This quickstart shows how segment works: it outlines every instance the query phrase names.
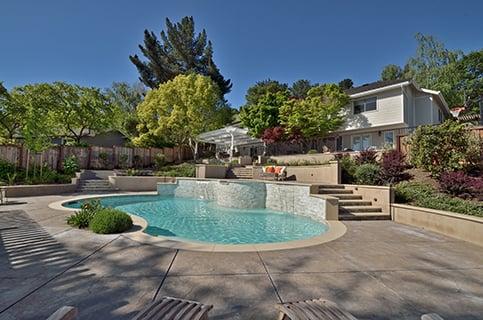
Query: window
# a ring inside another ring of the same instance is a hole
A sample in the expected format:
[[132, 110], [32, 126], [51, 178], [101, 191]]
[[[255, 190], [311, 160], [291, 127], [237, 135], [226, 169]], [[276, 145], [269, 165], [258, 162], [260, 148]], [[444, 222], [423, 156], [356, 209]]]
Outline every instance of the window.
[[394, 146], [394, 131], [385, 131], [384, 134], [384, 147], [389, 147], [393, 148]]
[[441, 123], [444, 121], [443, 113], [442, 113], [440, 109], [438, 109], [438, 122]]
[[371, 140], [371, 135], [367, 134], [366, 135], [352, 136], [352, 149], [355, 151], [359, 151], [366, 150], [370, 148], [372, 143]]
[[375, 97], [373, 98], [372, 98], [361, 100], [354, 101], [354, 106], [353, 113], [355, 114], [359, 114], [363, 112], [372, 111], [376, 110], [377, 108], [377, 98]]

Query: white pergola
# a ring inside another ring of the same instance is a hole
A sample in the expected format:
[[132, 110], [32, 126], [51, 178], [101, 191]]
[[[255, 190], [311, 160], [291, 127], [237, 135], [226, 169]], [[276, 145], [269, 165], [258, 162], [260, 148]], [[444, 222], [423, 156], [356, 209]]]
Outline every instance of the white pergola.
[[247, 129], [234, 126], [228, 126], [223, 128], [203, 133], [198, 136], [198, 141], [201, 142], [215, 144], [217, 147], [217, 149], [225, 149], [230, 151], [230, 157], [234, 156], [233, 155], [234, 149], [236, 146], [247, 145], [256, 145], [263, 144], [262, 140], [249, 136]]

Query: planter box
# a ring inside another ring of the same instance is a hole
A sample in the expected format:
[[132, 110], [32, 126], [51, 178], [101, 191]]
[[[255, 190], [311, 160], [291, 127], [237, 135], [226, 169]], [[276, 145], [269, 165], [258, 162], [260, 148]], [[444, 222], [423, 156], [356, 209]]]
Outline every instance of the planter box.
[[338, 161], [332, 161], [325, 165], [299, 166], [286, 166], [287, 178], [290, 180], [291, 177], [295, 177], [296, 182], [311, 183], [318, 183], [335, 184], [339, 184], [341, 180], [341, 175], [340, 166]]
[[6, 192], [6, 198], [15, 197], [27, 197], [34, 196], [53, 195], [67, 193], [72, 193], [76, 192], [77, 188], [77, 179], [73, 178], [71, 184], [55, 184], [33, 185], [23, 185], [5, 186]]
[[441, 234], [477, 244], [483, 247], [483, 218], [467, 215], [449, 212], [400, 204], [391, 204], [391, 213], [394, 221], [403, 224], [424, 228]]
[[226, 177], [227, 167], [223, 165], [206, 165], [202, 164], [200, 165], [196, 165], [196, 178], [214, 178], [223, 179]]
[[152, 176], [109, 176], [109, 182], [113, 188], [122, 191], [157, 191], [157, 182], [174, 182], [176, 178], [172, 177]]

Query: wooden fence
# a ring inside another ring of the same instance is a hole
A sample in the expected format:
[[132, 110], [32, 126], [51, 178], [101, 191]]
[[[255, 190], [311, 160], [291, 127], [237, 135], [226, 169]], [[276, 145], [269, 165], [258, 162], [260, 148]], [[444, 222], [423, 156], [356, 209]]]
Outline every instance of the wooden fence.
[[81, 169], [103, 169], [124, 168], [137, 167], [141, 168], [154, 166], [156, 154], [164, 154], [167, 163], [180, 162], [184, 160], [192, 159], [192, 152], [187, 148], [182, 147], [164, 148], [140, 148], [120, 147], [116, 146], [110, 147], [98, 147], [94, 146], [88, 147], [55, 146], [48, 149], [40, 153], [35, 153], [30, 151], [22, 145], [0, 145], [0, 159], [14, 164], [18, 167], [25, 168], [28, 166], [38, 166], [41, 164], [55, 170], [61, 169], [65, 158], [69, 156], [75, 156]]

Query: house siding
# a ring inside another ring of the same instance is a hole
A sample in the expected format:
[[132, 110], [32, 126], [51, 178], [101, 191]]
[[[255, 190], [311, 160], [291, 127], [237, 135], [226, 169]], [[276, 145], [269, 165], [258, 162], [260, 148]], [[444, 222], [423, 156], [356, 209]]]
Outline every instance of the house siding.
[[377, 97], [377, 110], [365, 112], [355, 115], [353, 113], [353, 103], [346, 107], [347, 119], [343, 127], [340, 131], [368, 128], [393, 124], [403, 123], [403, 109], [401, 106], [402, 102], [402, 92], [400, 87], [389, 91], [379, 93], [376, 95], [364, 97], [365, 98]]

